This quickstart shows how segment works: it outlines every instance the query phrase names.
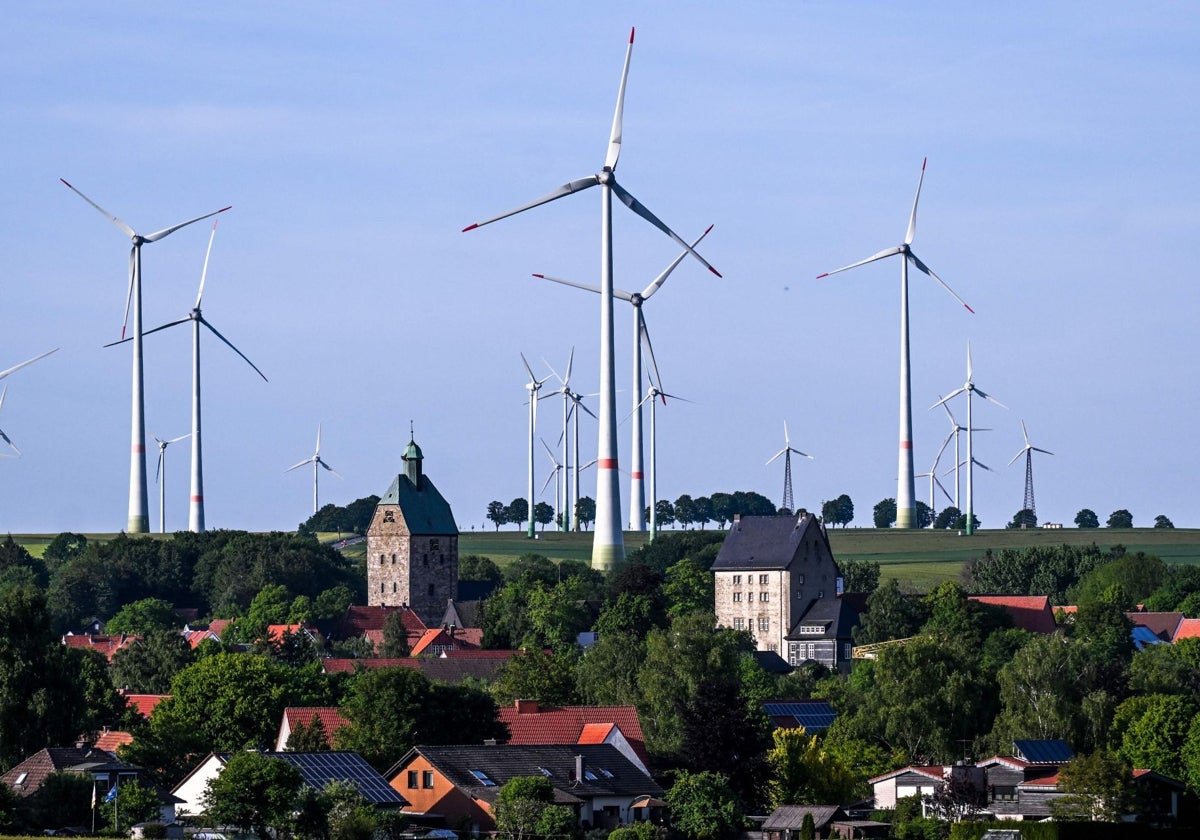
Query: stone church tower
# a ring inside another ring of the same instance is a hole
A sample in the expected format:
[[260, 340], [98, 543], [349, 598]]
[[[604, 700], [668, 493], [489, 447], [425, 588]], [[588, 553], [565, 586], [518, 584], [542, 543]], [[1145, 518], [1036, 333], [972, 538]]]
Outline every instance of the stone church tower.
[[411, 440], [402, 456], [404, 468], [378, 503], [367, 533], [367, 561], [368, 605], [409, 606], [427, 626], [439, 626], [449, 600], [457, 596], [458, 574], [458, 530], [450, 507], [423, 471], [423, 455], [415, 440]]

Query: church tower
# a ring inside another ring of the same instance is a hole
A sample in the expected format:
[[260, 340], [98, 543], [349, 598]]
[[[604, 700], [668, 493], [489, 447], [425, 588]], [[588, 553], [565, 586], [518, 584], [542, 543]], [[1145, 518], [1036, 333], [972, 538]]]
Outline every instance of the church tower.
[[458, 574], [458, 530], [450, 507], [424, 472], [422, 451], [411, 438], [402, 456], [404, 468], [378, 503], [367, 533], [367, 561], [368, 605], [408, 606], [429, 626], [437, 626], [445, 611], [447, 602], [457, 596]]

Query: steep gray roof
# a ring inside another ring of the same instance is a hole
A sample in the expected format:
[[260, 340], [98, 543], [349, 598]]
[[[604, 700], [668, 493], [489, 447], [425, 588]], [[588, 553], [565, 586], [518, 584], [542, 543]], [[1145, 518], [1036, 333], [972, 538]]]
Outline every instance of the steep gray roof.
[[[800, 615], [786, 638], [790, 640], [837, 639], [846, 639], [850, 638], [852, 628], [859, 623], [859, 612], [844, 599], [827, 594], [824, 598], [812, 600]], [[800, 625], [822, 624], [825, 628], [823, 634], [800, 633]]]
[[[651, 796], [660, 798], [664, 793], [660, 786], [610, 744], [586, 745], [519, 745], [501, 744], [492, 746], [417, 746], [384, 775], [392, 779], [419, 754], [424, 758], [454, 785], [476, 798], [492, 801], [506, 782], [518, 776], [546, 776], [554, 788], [556, 801], [575, 801], [597, 797]], [[583, 780], [574, 780], [577, 755], [583, 756], [585, 772]], [[479, 775], [494, 783], [489, 785]]]
[[410, 533], [417, 535], [458, 535], [458, 530], [450, 506], [427, 476], [421, 474], [419, 489], [406, 474], [398, 474], [388, 490], [377, 505], [399, 505]]
[[788, 567], [804, 539], [807, 529], [820, 527], [816, 516], [810, 515], [803, 518], [787, 516], [749, 516], [732, 523], [716, 559], [711, 568], [715, 571], [766, 570], [782, 570]]

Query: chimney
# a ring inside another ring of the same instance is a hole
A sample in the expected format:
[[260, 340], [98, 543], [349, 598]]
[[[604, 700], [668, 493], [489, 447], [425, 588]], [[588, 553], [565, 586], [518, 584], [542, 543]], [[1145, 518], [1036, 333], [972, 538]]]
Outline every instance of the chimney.
[[515, 702], [516, 711], [518, 715], [525, 714], [535, 714], [539, 712], [539, 704], [537, 700], [529, 699], [517, 699]]
[[575, 759], [575, 782], [581, 782], [584, 780], [584, 756], [576, 754]]
[[489, 738], [484, 740], [483, 745], [493, 747], [498, 745], [497, 739], [493, 738]]
[[736, 525], [736, 523], [740, 523], [741, 518], [741, 514], [736, 512], [733, 516], [733, 521]]
[[798, 518], [802, 520], [808, 518], [808, 512], [805, 508], [798, 509]]

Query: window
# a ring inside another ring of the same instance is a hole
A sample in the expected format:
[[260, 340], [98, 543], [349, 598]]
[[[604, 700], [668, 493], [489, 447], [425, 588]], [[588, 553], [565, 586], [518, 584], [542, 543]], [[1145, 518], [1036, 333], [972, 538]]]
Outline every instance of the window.
[[601, 775], [605, 778], [609, 779], [613, 779], [614, 775], [611, 771], [605, 768], [598, 768]]
[[430, 540], [430, 551], [439, 551], [439, 540], [435, 538]]
[[380, 564], [381, 566], [385, 564], [385, 555], [381, 553], [380, 556]]
[[759, 593], [759, 598], [760, 602], [769, 602], [769, 593], [765, 591]]
[[758, 620], [758, 627], [759, 631], [769, 631], [769, 619], [761, 616]]
[[428, 596], [435, 596], [435, 584], [428, 584]]
[[744, 618], [739, 617], [734, 619], [734, 629], [739, 631], [745, 629], [745, 622]]
[[992, 786], [992, 797], [993, 801], [1014, 802], [1018, 799], [1017, 791], [1015, 786]]
[[410, 789], [418, 789], [418, 771], [414, 770], [409, 770], [407, 773], [407, 787]]
[[553, 773], [548, 769], [544, 767], [539, 766], [538, 769], [545, 777], [549, 778], [553, 778]]
[[496, 786], [495, 781], [490, 778], [484, 771], [476, 769], [472, 769], [469, 771], [482, 785], [489, 787]]
[[425, 789], [432, 789], [434, 786], [434, 774], [432, 770], [424, 770], [422, 773], [422, 787]]
[[822, 625], [802, 625], [799, 631], [803, 634], [822, 634], [824, 629]]
[[803, 573], [796, 576], [796, 581], [797, 585], [804, 585], [805, 581]]
[[397, 591], [397, 584], [394, 580], [393, 582], [393, 593], [396, 593]]
[[384, 593], [385, 589], [383, 580], [380, 583], [380, 594]]
[[759, 585], [768, 585], [768, 574], [759, 574]]
[[733, 592], [733, 602], [741, 602], [742, 598], [742, 592]]
[[594, 772], [589, 768], [584, 768], [584, 779], [587, 781], [597, 781], [598, 778]]
[[396, 562], [396, 554], [392, 552], [391, 559], [391, 563], [394, 565]]
[[739, 573], [738, 575], [734, 575], [732, 581], [733, 585], [741, 585], [742, 581], [742, 577]]

